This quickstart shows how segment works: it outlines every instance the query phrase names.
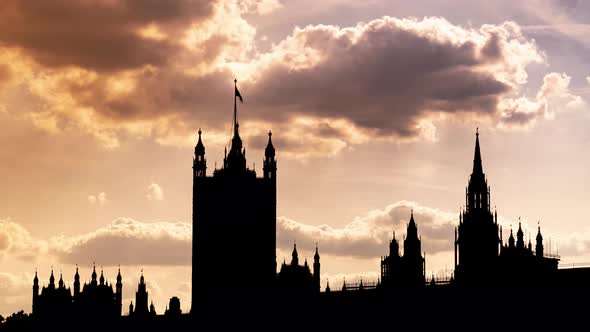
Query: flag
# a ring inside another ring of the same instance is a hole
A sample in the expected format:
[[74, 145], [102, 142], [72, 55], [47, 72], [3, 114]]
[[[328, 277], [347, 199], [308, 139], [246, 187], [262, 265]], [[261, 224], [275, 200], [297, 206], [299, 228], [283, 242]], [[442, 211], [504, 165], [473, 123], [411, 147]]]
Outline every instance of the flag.
[[239, 98], [241, 103], [243, 103], [243, 99], [238, 89], [237, 90], [237, 85], [235, 88], [235, 97], [238, 97]]

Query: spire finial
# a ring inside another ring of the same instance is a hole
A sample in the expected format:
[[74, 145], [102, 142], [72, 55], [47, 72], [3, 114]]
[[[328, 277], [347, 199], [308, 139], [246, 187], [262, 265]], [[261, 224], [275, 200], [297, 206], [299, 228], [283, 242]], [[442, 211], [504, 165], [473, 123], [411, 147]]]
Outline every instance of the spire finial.
[[477, 127], [476, 132], [476, 142], [474, 155], [473, 166], [473, 174], [483, 175], [483, 171], [481, 155], [480, 149], [479, 138], [479, 132]]
[[198, 131], [199, 138], [201, 138], [202, 131], [200, 127]]
[[478, 127], [476, 127], [476, 136], [480, 135], [479, 134]]

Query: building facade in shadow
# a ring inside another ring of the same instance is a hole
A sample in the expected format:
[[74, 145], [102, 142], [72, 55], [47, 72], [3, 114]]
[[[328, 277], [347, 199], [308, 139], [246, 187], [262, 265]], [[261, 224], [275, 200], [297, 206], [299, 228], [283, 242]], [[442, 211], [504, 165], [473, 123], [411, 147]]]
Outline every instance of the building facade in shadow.
[[394, 232], [393, 237], [389, 244], [389, 255], [381, 257], [381, 286], [385, 289], [401, 288], [405, 287], [410, 288], [420, 288], [425, 286], [425, 259], [422, 255], [421, 246], [421, 239], [418, 234], [417, 227], [412, 210], [409, 223], [408, 223], [406, 235], [404, 239], [404, 250], [403, 255], [400, 255], [399, 245]]
[[199, 301], [206, 301], [223, 293], [247, 292], [252, 293], [272, 290], [276, 280], [276, 192], [277, 162], [272, 141], [272, 133], [268, 132], [268, 140], [263, 161], [263, 177], [257, 177], [256, 171], [248, 167], [245, 148], [240, 136], [237, 106], [237, 98], [241, 96], [235, 86], [233, 128], [230, 149], [226, 151], [221, 168], [215, 170], [209, 175], [202, 133], [200, 129], [193, 162], [193, 199], [192, 203], [193, 233], [192, 277], [192, 306], [199, 305]]
[[119, 318], [122, 313], [122, 278], [119, 270], [116, 280], [115, 288], [106, 281], [102, 270], [99, 279], [94, 266], [90, 282], [84, 283], [81, 289], [80, 278], [77, 267], [74, 277], [73, 294], [70, 288], [66, 286], [61, 273], [59, 281], [56, 286], [53, 270], [51, 272], [48, 285], [43, 287], [39, 293], [39, 280], [36, 271], [33, 284], [32, 314], [42, 320], [66, 320], [72, 317], [77, 317], [100, 318], [104, 320], [114, 320]]
[[502, 236], [502, 228], [498, 223], [496, 210], [492, 214], [491, 203], [491, 192], [483, 169], [479, 137], [477, 130], [472, 172], [466, 190], [465, 207], [461, 212], [459, 218], [459, 224], [455, 231], [455, 276], [458, 286], [475, 288], [504, 286], [515, 287], [525, 287], [542, 284], [549, 285], [554, 282], [557, 274], [559, 257], [544, 254], [542, 234], [539, 226], [534, 253], [530, 238], [529, 245], [525, 246], [524, 234], [519, 222], [516, 242], [511, 229], [508, 243], [503, 243]]
[[299, 256], [296, 244], [294, 244], [291, 261], [288, 265], [284, 260], [277, 276], [277, 291], [285, 293], [309, 294], [311, 293], [320, 292], [320, 257], [317, 245], [316, 246], [313, 263], [313, 274], [306, 257], [302, 265], [299, 264]]

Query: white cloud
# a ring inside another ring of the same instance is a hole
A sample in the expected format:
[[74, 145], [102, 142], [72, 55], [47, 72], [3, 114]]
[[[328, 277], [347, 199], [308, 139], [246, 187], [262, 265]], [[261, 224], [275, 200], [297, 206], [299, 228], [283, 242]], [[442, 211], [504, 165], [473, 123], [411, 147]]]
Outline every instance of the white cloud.
[[108, 202], [106, 193], [104, 192], [102, 192], [97, 195], [89, 195], [88, 198], [88, 202], [93, 205], [96, 205], [103, 206]]
[[67, 237], [63, 236], [55, 237], [50, 240], [51, 253], [55, 254], [61, 262], [73, 264], [90, 264], [94, 261], [101, 265], [110, 266], [121, 264], [126, 265], [185, 265], [191, 263], [191, 247], [192, 229], [191, 224], [162, 222], [146, 223], [127, 218], [118, 218], [106, 226], [85, 234]]
[[407, 224], [410, 218], [410, 211], [414, 209], [414, 217], [418, 227], [418, 231], [422, 238], [423, 250], [430, 254], [453, 250], [453, 240], [454, 228], [457, 223], [458, 214], [446, 212], [437, 209], [421, 206], [417, 202], [399, 201], [380, 210], [369, 211], [366, 215], [356, 218], [342, 228], [334, 228], [326, 224], [317, 226], [308, 225], [280, 216], [277, 221], [277, 246], [286, 250], [291, 247], [294, 241], [304, 250], [313, 250], [315, 243], [319, 243], [320, 249], [323, 254], [364, 258], [374, 258], [386, 254], [388, 250], [388, 244], [394, 230], [399, 241], [406, 232]]
[[506, 98], [502, 100], [499, 105], [500, 117], [500, 126], [504, 127], [513, 128], [527, 127], [533, 124], [538, 118], [550, 119], [554, 118], [556, 114], [561, 111], [582, 109], [586, 102], [579, 96], [572, 93], [569, 88], [571, 77], [563, 73], [558, 73], [552, 72], [544, 76], [543, 84], [533, 100], [526, 97], [512, 98]]
[[47, 243], [44, 241], [35, 240], [26, 229], [18, 223], [8, 220], [0, 220], [0, 258], [8, 256], [27, 261], [34, 261], [42, 254], [47, 252]]
[[160, 185], [154, 182], [152, 182], [147, 188], [146, 198], [151, 201], [162, 201], [164, 198], [164, 194], [162, 189]]
[[282, 7], [281, 1], [277, 0], [240, 0], [240, 4], [244, 12], [251, 12], [256, 13], [262, 15], [266, 15]]

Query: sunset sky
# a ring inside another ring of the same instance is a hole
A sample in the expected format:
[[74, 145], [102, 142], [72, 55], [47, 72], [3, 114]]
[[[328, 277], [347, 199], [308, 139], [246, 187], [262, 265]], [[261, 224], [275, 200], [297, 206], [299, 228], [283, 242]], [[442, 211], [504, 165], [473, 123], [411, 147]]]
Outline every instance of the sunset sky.
[[511, 225], [516, 228], [520, 217], [527, 236], [534, 236], [539, 221], [551, 252], [561, 254], [563, 264], [590, 262], [590, 225], [587, 208], [590, 197], [590, 4], [586, 1], [521, 1], [263, 0], [64, 0], [44, 1], [6, 0], [0, 1], [0, 267], [0, 313], [4, 316], [21, 309], [31, 312], [32, 280], [36, 268], [42, 284], [47, 284], [51, 268], [71, 286], [76, 263], [84, 280], [89, 280], [93, 262], [114, 283], [118, 264], [123, 274], [124, 313], [133, 298], [143, 268], [150, 297], [161, 314], [172, 296], [180, 296], [183, 311], [190, 309], [192, 156], [198, 129], [202, 128], [209, 173], [220, 163], [230, 138], [234, 77], [245, 101], [239, 108], [241, 135], [245, 142], [247, 162], [260, 173], [267, 131], [272, 130], [278, 160], [277, 261], [289, 260], [293, 241], [297, 241], [300, 257], [312, 258], [315, 242], [319, 243], [322, 267], [322, 286], [341, 287], [343, 277], [377, 279], [380, 256], [387, 254], [389, 240], [394, 229], [401, 239], [413, 208], [426, 257], [427, 275], [448, 276], [453, 268], [453, 233], [472, 165], [476, 126], [479, 127], [483, 164], [506, 239]]

